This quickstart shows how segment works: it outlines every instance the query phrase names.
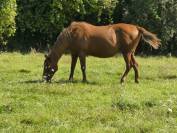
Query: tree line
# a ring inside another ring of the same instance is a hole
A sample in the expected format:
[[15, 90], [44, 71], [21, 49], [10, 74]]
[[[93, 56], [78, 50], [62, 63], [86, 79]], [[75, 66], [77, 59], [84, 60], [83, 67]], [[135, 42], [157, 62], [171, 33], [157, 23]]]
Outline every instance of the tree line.
[[129, 23], [141, 26], [157, 34], [158, 37], [162, 40], [162, 44], [159, 50], [152, 50], [152, 48], [147, 45], [143, 44], [139, 45], [138, 52], [145, 54], [169, 54], [177, 55], [177, 0], [0, 0], [0, 49], [9, 50], [18, 50], [27, 51], [31, 48], [35, 48], [37, 50], [44, 50], [50, 47], [56, 39], [57, 36], [63, 28], [68, 26], [72, 21], [86, 21], [93, 24], [98, 25], [104, 25], [114, 23], [121, 23], [119, 22]]

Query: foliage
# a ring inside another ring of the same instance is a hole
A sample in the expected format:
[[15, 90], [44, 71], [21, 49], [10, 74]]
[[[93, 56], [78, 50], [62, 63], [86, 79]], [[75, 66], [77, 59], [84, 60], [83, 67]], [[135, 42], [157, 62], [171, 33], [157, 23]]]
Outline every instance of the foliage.
[[[123, 0], [46, 0], [42, 0], [38, 1], [34, 0], [17, 0], [17, 6], [18, 4], [16, 21], [17, 25], [17, 31], [15, 36], [10, 42], [7, 47], [12, 48], [23, 49], [29, 50], [31, 47], [40, 50], [51, 46], [55, 40], [57, 36], [63, 28], [68, 26], [72, 21], [86, 21], [98, 25], [102, 25], [121, 22], [134, 24], [139, 25], [143, 27], [152, 32], [156, 33], [158, 37], [162, 40], [162, 45], [159, 50], [152, 50], [152, 48], [147, 45], [138, 45], [140, 46], [138, 51], [142, 52], [144, 54], [166, 54], [170, 53], [174, 55], [177, 55], [177, 4], [176, 0]], [[8, 26], [6, 25], [7, 28], [3, 28], [8, 30]], [[10, 12], [4, 11], [8, 14]], [[14, 27], [10, 29], [16, 29]]]
[[10, 36], [14, 35], [16, 28], [15, 24], [16, 8], [16, 0], [0, 0], [0, 46], [7, 43], [7, 39], [8, 40]]
[[87, 68], [88, 84], [83, 84], [79, 62], [76, 69], [73, 83], [69, 83], [68, 80], [70, 65], [70, 56], [63, 56], [60, 61], [59, 65], [59, 69], [54, 78], [51, 84], [41, 83], [42, 76], [42, 64], [44, 59], [43, 54], [33, 54], [22, 55], [18, 53], [2, 53], [0, 60], [0, 132], [10, 132], [14, 133], [27, 132], [77, 132], [93, 132], [104, 133], [125, 132], [168, 132], [172, 133], [177, 131], [176, 120], [177, 122], [177, 71], [176, 66], [177, 62], [177, 58], [157, 57], [152, 57], [148, 58], [136, 57], [140, 65], [141, 79], [138, 85], [134, 83], [134, 74], [132, 69], [128, 76], [125, 85], [120, 85], [119, 80], [125, 68], [123, 57], [115, 57], [107, 59], [102, 59], [91, 57], [87, 57]]
[[[121, 19], [119, 18], [115, 18], [115, 20], [123, 21], [123, 22], [136, 24], [142, 26], [151, 31], [152, 31], [157, 34], [162, 41], [162, 46], [160, 50], [157, 52], [164, 53], [171, 53], [176, 54], [173, 52], [177, 52], [177, 43], [176, 38], [177, 30], [177, 2], [174, 0], [155, 0], [157, 1], [151, 0], [145, 0], [147, 1], [141, 0], [120, 0], [120, 3], [116, 9], [121, 12]], [[149, 49], [147, 45], [142, 51], [148, 53], [152, 50], [151, 49], [150, 47]]]
[[113, 10], [114, 5], [116, 5], [116, 2], [112, 0], [104, 0], [106, 1], [98, 0], [61, 0], [63, 1], [57, 0], [42, 0], [38, 1], [34, 0], [17, 0], [18, 8], [18, 15], [16, 20], [17, 22], [17, 31], [16, 38], [18, 38], [17, 44], [18, 43], [23, 44], [22, 47], [27, 49], [30, 47], [38, 48], [40, 49], [49, 45], [50, 43], [50, 45], [55, 41], [56, 37], [63, 28], [69, 25], [72, 21], [76, 20], [85, 20], [89, 22], [95, 23], [108, 23], [112, 22], [112, 17], [111, 17]]
[[158, 10], [161, 18], [160, 23], [161, 21], [161, 25], [159, 29], [159, 30], [161, 34], [161, 39], [162, 37], [163, 42], [165, 45], [163, 47], [163, 51], [161, 52], [165, 52], [165, 50], [172, 53], [172, 54], [177, 55], [177, 2], [174, 0], [164, 0], [162, 1], [158, 1], [159, 8]]

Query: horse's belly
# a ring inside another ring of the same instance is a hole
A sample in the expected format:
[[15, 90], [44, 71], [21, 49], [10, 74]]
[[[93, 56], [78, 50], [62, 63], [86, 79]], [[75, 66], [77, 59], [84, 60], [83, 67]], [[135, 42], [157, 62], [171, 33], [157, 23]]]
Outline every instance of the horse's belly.
[[90, 46], [88, 50], [87, 48], [86, 54], [87, 52], [87, 55], [89, 55], [97, 57], [105, 58], [114, 56], [118, 51], [118, 48], [116, 46], [108, 45], [95, 44], [95, 45]]
[[89, 53], [86, 55], [94, 56], [95, 57], [106, 58], [114, 56], [116, 53], [110, 53], [104, 54], [106, 53]]

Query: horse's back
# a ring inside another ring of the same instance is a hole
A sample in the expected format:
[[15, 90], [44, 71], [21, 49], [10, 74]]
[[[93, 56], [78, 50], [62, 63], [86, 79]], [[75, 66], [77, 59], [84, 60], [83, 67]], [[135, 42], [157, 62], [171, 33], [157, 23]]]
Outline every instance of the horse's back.
[[111, 27], [109, 26], [97, 26], [84, 22], [72, 22], [70, 26], [71, 29], [73, 29], [71, 30], [75, 32], [76, 30], [84, 32], [90, 35], [90, 36], [93, 35], [98, 35], [98, 33], [101, 34], [106, 32], [104, 31], [106, 31]]
[[81, 49], [85, 51], [88, 55], [98, 56], [99, 57], [108, 57], [113, 56], [116, 52], [117, 54], [116, 36], [115, 32], [111, 25], [105, 26], [96, 26], [83, 22], [73, 22], [71, 25], [72, 32], [73, 36], [73, 39], [76, 44], [74, 45], [72, 49]]
[[73, 36], [74, 34], [74, 37], [79, 38], [81, 38], [79, 37], [88, 39], [95, 38], [99, 38], [105, 40], [103, 39], [108, 39], [109, 41], [109, 39], [114, 41], [113, 43], [115, 43], [115, 36], [115, 32], [111, 25], [103, 26], [98, 26], [92, 25], [88, 23], [84, 22], [72, 22], [70, 27], [72, 30], [71, 29]]
[[137, 36], [139, 32], [136, 25], [128, 24], [124, 23], [120, 23], [111, 25], [102, 26], [98, 26], [92, 25], [88, 23], [84, 22], [73, 22], [72, 21], [71, 26], [74, 32], [73, 34], [77, 35], [75, 36], [81, 36], [79, 35], [89, 37], [95, 36], [94, 37], [98, 36], [99, 37], [105, 37], [103, 38], [107, 37], [105, 36], [110, 37], [120, 31], [125, 33], [126, 34], [132, 39], [136, 39]]
[[85, 52], [91, 55], [102, 57], [108, 57], [112, 56], [118, 52], [119, 50], [119, 48], [122, 52], [126, 51], [133, 51], [135, 50], [137, 46], [137, 42], [139, 41], [139, 33], [138, 29], [136, 25], [127, 24], [123, 23], [116, 24], [104, 26], [96, 26], [89, 24], [85, 22], [73, 22], [70, 27], [72, 29], [73, 41], [75, 43], [72, 47], [73, 49], [78, 50], [85, 50]]

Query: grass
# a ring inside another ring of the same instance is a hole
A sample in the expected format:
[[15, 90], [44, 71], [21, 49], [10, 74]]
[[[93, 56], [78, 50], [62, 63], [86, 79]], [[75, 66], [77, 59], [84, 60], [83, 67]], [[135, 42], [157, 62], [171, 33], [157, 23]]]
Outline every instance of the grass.
[[121, 132], [125, 133], [134, 132], [153, 132], [172, 133], [177, 131], [177, 58], [171, 57], [147, 57], [149, 58], [136, 57], [140, 65], [140, 84], [134, 84], [134, 72], [132, 70], [129, 74], [125, 84], [122, 85], [119, 83], [120, 77], [124, 70], [124, 62], [122, 57], [116, 57], [104, 59], [89, 57], [87, 59], [87, 76], [90, 83], [81, 83], [82, 78], [79, 63], [76, 68], [75, 72], [74, 83], [67, 82], [69, 74], [70, 62], [70, 56], [63, 56], [59, 63], [59, 70], [55, 75], [51, 84], [42, 83], [41, 80], [42, 76], [43, 54], [27, 54], [23, 55], [19, 53], [2, 53], [0, 56], [0, 132], [14, 132], [18, 133], [23, 132], [39, 132], [43, 133], [48, 132], [84, 132], [95, 132], [101, 133], [108, 132]]

